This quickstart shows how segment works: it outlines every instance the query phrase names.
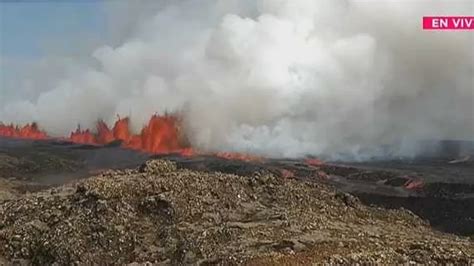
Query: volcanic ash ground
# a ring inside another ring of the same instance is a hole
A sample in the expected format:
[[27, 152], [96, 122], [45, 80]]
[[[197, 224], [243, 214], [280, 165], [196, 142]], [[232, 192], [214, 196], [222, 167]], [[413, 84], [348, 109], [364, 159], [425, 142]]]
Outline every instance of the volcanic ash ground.
[[302, 264], [319, 263], [378, 263], [387, 264], [411, 262], [469, 264], [474, 260], [474, 243], [472, 239], [436, 232], [419, 218], [406, 210], [388, 210], [361, 205], [357, 198], [320, 183], [289, 179], [264, 171], [245, 176], [213, 172], [207, 173], [177, 168], [175, 163], [165, 160], [152, 160], [135, 169], [111, 171], [74, 183], [37, 192], [14, 196], [12, 200], [3, 200], [0, 204], [0, 256], [2, 260], [36, 264], [105, 263], [127, 264], [148, 262], [169, 264], [244, 263], [255, 265], [282, 263]]

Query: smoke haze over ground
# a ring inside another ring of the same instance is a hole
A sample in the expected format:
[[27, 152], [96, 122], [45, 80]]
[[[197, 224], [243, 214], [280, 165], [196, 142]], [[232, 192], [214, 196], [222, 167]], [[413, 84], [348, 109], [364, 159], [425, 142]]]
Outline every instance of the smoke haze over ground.
[[[107, 11], [111, 22], [111, 38], [91, 53], [65, 62], [51, 64], [51, 58], [42, 59], [45, 66], [12, 87], [3, 88], [0, 110], [0, 121], [19, 123], [35, 121], [52, 135], [66, 135], [78, 125], [93, 128], [99, 117], [112, 124], [117, 115], [130, 117], [136, 131], [155, 113], [182, 112], [186, 132], [193, 146], [206, 150], [230, 150], [276, 156], [326, 155], [349, 154], [362, 158], [378, 155], [413, 155], [421, 151], [411, 143], [417, 140], [436, 139], [474, 140], [474, 36], [472, 32], [434, 32], [421, 30], [422, 16], [439, 15], [474, 15], [473, 1], [385, 1], [381, 3], [345, 0], [314, 1], [310, 0], [210, 1], [190, 1], [144, 1], [142, 6], [131, 6], [133, 2], [111, 3]], [[398, 144], [383, 152], [378, 149], [380, 144]]]

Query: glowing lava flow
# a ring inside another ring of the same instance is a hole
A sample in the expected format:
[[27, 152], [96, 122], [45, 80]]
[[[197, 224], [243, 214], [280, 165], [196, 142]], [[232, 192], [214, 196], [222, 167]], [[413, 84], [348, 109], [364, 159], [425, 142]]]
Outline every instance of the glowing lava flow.
[[[157, 154], [178, 153], [184, 156], [192, 156], [198, 154], [204, 155], [204, 153], [197, 152], [187, 145], [184, 136], [180, 130], [179, 120], [177, 116], [167, 115], [160, 116], [154, 114], [138, 135], [130, 132], [129, 122], [129, 118], [118, 118], [113, 127], [109, 128], [105, 122], [101, 121], [97, 123], [95, 133], [89, 129], [84, 130], [79, 127], [66, 138], [59, 138], [62, 140], [80, 144], [95, 145], [105, 145], [115, 141], [120, 142], [122, 147], [136, 150], [153, 154]], [[5, 137], [37, 140], [52, 139], [44, 131], [40, 130], [36, 123], [28, 124], [22, 127], [11, 125], [5, 125], [0, 122], [0, 137]], [[263, 157], [253, 155], [231, 152], [218, 152], [212, 155], [229, 160], [252, 161], [264, 161]], [[314, 166], [318, 166], [323, 163], [316, 159], [308, 159], [306, 163]]]
[[[116, 141], [120, 141], [122, 147], [141, 151], [154, 154], [175, 153], [179, 153], [185, 156], [191, 156], [197, 153], [193, 149], [184, 144], [183, 137], [179, 129], [179, 121], [176, 116], [166, 115], [162, 116], [154, 115], [144, 127], [139, 134], [131, 134], [129, 124], [129, 118], [118, 118], [113, 127], [109, 128], [105, 122], [101, 121], [97, 123], [95, 133], [88, 129], [83, 130], [80, 126], [66, 138], [60, 138], [62, 140], [80, 144], [95, 145], [104, 145]], [[0, 136], [6, 137], [28, 139], [51, 139], [47, 134], [39, 129], [36, 123], [32, 123], [22, 127], [0, 124]], [[236, 153], [221, 152], [214, 155], [218, 157], [233, 160], [241, 160], [246, 161], [259, 160], [260, 157]]]
[[[179, 131], [179, 122], [177, 117], [168, 115], [160, 116], [154, 115], [144, 127], [139, 134], [131, 134], [129, 124], [129, 118], [118, 118], [113, 127], [109, 128], [105, 122], [101, 121], [97, 123], [95, 133], [88, 129], [83, 130], [80, 126], [66, 138], [60, 138], [62, 140], [80, 144], [95, 145], [104, 145], [116, 141], [120, 141], [122, 147], [141, 151], [154, 154], [175, 153], [179, 153], [184, 156], [191, 156], [197, 154], [193, 149], [184, 144], [182, 135]], [[36, 123], [32, 123], [22, 127], [0, 124], [0, 136], [5, 137], [40, 140], [43, 139], [51, 139], [47, 134], [39, 129]], [[215, 154], [218, 157], [231, 160], [254, 161], [258, 161], [262, 159], [261, 157], [244, 154], [227, 152], [220, 152]]]
[[[88, 129], [83, 130], [79, 127], [66, 138], [61, 138], [62, 140], [80, 144], [99, 145], [104, 145], [116, 141], [120, 141], [123, 147], [155, 154], [164, 153], [178, 153], [189, 156], [194, 154], [193, 150], [185, 145], [182, 136], [179, 131], [178, 119], [174, 116], [166, 115], [162, 116], [154, 115], [144, 127], [139, 134], [132, 134], [129, 129], [129, 118], [118, 119], [111, 130], [104, 121], [97, 122], [96, 134]], [[28, 124], [22, 127], [11, 125], [5, 125], [0, 123], [0, 136], [14, 138], [39, 140], [52, 139], [45, 132], [40, 130], [36, 123]]]
[[46, 133], [40, 130], [39, 129], [36, 123], [28, 124], [22, 127], [11, 125], [5, 125], [0, 123], [0, 136], [16, 138], [27, 139], [32, 139], [36, 140], [47, 139], [48, 137]]
[[263, 159], [262, 157], [248, 154], [237, 153], [233, 152], [219, 152], [215, 154], [218, 157], [230, 160], [234, 160], [247, 161], [247, 162], [252, 161], [262, 161]]
[[103, 145], [115, 141], [121, 141], [123, 147], [155, 154], [162, 153], [181, 153], [184, 155], [189, 155], [193, 154], [191, 149], [182, 144], [182, 138], [178, 128], [178, 119], [173, 116], [162, 116], [154, 115], [149, 121], [147, 125], [143, 127], [140, 134], [131, 134], [129, 128], [129, 118], [118, 119], [111, 130], [103, 121], [99, 121], [97, 125], [97, 133], [93, 134], [89, 129], [82, 130], [78, 127], [76, 131], [71, 133], [69, 140], [76, 143], [99, 145]]

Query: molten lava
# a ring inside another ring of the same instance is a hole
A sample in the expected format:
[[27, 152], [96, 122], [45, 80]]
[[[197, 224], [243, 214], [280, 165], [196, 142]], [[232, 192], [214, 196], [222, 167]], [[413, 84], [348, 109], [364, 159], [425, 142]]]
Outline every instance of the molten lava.
[[219, 152], [215, 155], [218, 157], [230, 160], [234, 160], [247, 161], [247, 162], [252, 161], [259, 161], [263, 160], [263, 158], [258, 156], [246, 154], [231, 152]]
[[[98, 121], [95, 132], [89, 129], [83, 129], [79, 126], [65, 138], [59, 138], [62, 140], [80, 144], [95, 145], [105, 145], [114, 142], [118, 142], [123, 147], [153, 154], [179, 153], [183, 156], [192, 156], [196, 154], [206, 154], [197, 152], [190, 147], [180, 129], [180, 121], [177, 116], [169, 115], [154, 115], [138, 134], [134, 134], [130, 131], [129, 118], [118, 118], [113, 127], [111, 129], [104, 121]], [[51, 139], [44, 131], [40, 130], [36, 123], [28, 124], [22, 127], [11, 125], [5, 125], [0, 122], [0, 137], [6, 137], [38, 140]], [[219, 152], [213, 155], [218, 157], [230, 160], [253, 161], [264, 161], [263, 157], [246, 154], [231, 152]], [[318, 166], [323, 163], [316, 159], [309, 159], [305, 162], [311, 165]], [[290, 172], [283, 175], [291, 176]]]
[[47, 134], [39, 129], [36, 123], [28, 124], [22, 127], [20, 127], [12, 125], [5, 125], [0, 123], [0, 136], [16, 138], [27, 139], [32, 139], [37, 140], [46, 139], [48, 138]]
[[[79, 125], [76, 130], [72, 132], [68, 138], [63, 138], [63, 140], [79, 144], [98, 145], [102, 145], [110, 143], [114, 141], [120, 141], [123, 147], [154, 154], [165, 153], [181, 153], [182, 155], [189, 156], [194, 154], [193, 150], [185, 145], [179, 130], [178, 120], [177, 117], [169, 115], [162, 116], [154, 115], [144, 127], [139, 134], [134, 134], [130, 133], [128, 118], [118, 118], [111, 130], [104, 121], [99, 121], [96, 126], [96, 134], [88, 129], [82, 130]], [[36, 123], [32, 123], [22, 127], [11, 125], [6, 125], [0, 124], [0, 136], [5, 137], [28, 139], [41, 140], [50, 138], [47, 134], [39, 129]]]
[[407, 176], [403, 176], [408, 179], [407, 180], [404, 184], [404, 186], [406, 189], [413, 190], [417, 190], [422, 189], [425, 184], [422, 179], [415, 177]]
[[89, 129], [84, 130], [86, 131], [81, 131], [80, 127], [79, 125], [75, 132], [71, 132], [69, 139], [71, 142], [82, 144], [96, 144], [96, 137], [91, 133]]
[[305, 158], [305, 163], [312, 166], [320, 166], [324, 164], [324, 162], [318, 159], [310, 158], [306, 159]]
[[176, 117], [167, 116], [163, 117], [153, 116], [150, 120], [147, 126], [142, 129], [141, 134], [137, 137], [125, 140], [125, 146], [134, 149], [144, 150], [153, 153], [165, 153], [179, 151], [183, 148], [179, 142], [179, 135], [177, 121]]
[[102, 121], [97, 122], [97, 134], [92, 134], [88, 129], [83, 131], [79, 127], [76, 131], [71, 133], [69, 140], [76, 143], [99, 145], [103, 145], [115, 141], [120, 141], [123, 147], [146, 152], [155, 154], [164, 153], [181, 153], [185, 155], [193, 154], [189, 148], [182, 144], [181, 136], [178, 128], [178, 120], [176, 117], [167, 115], [163, 116], [154, 115], [144, 127], [139, 134], [131, 134], [129, 127], [129, 118], [119, 118], [111, 129]]

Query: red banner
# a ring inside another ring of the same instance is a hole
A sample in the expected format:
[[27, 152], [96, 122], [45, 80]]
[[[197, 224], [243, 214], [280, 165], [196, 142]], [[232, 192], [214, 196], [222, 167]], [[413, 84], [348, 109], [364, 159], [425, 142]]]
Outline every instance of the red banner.
[[423, 29], [426, 30], [474, 30], [474, 16], [427, 16], [423, 18]]

